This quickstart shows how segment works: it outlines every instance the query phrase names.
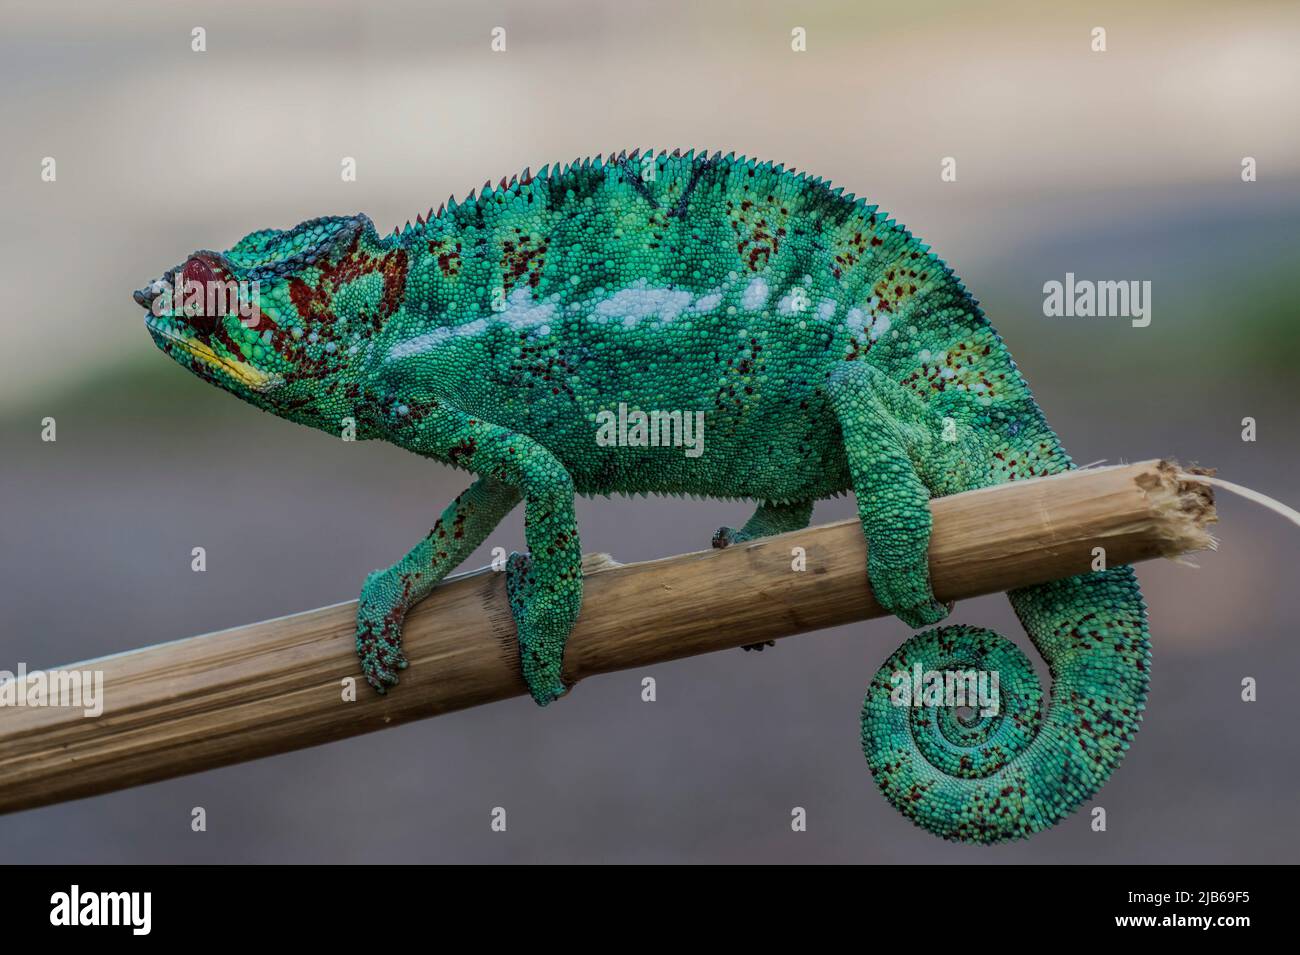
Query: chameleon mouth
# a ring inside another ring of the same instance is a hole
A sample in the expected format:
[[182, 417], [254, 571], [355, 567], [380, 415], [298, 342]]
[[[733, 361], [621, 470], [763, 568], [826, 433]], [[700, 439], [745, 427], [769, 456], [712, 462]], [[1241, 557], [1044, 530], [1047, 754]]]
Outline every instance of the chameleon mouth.
[[158, 342], [178, 347], [184, 351], [193, 359], [234, 379], [245, 387], [257, 391], [266, 391], [284, 382], [281, 376], [267, 372], [248, 363], [217, 354], [212, 348], [196, 338], [181, 331], [180, 327], [166, 319], [157, 317], [150, 313], [145, 316], [146, 327]]

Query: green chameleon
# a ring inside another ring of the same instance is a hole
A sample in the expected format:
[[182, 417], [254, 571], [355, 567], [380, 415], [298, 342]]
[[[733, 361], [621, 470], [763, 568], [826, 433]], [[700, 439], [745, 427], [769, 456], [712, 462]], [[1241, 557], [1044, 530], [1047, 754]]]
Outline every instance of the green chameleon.
[[[869, 547], [867, 576], [878, 603], [915, 629], [935, 624], [950, 611], [933, 597], [928, 575], [929, 498], [1072, 468], [1001, 339], [951, 270], [901, 225], [823, 180], [744, 157], [636, 151], [523, 174], [381, 238], [367, 216], [316, 218], [289, 230], [254, 231], [224, 253], [199, 251], [136, 294], [156, 345], [192, 373], [273, 414], [330, 432], [380, 439], [477, 475], [406, 556], [366, 578], [358, 608], [357, 647], [365, 677], [380, 692], [399, 682], [402, 619], [523, 500], [528, 554], [511, 554], [505, 573], [524, 677], [534, 699], [543, 705], [565, 694], [562, 654], [582, 601], [581, 551], [574, 513], [574, 494], [686, 494], [755, 500], [758, 508], [741, 530], [720, 529], [716, 547], [805, 528], [816, 500], [852, 490]], [[1053, 825], [1098, 790], [1126, 753], [1144, 711], [1150, 656], [1144, 606], [1132, 568], [1119, 567], [1010, 592], [1010, 601], [1053, 676], [1049, 706], [1025, 654], [997, 633], [964, 626], [932, 628], [912, 637], [885, 663], [871, 684], [862, 710], [861, 742], [873, 775], [891, 802], [914, 822], [947, 839], [985, 843], [1025, 836]], [[983, 671], [1000, 675], [997, 713], [895, 703], [895, 682], [919, 664], [924, 672]], [[256, 291], [255, 308], [213, 307], [210, 293], [240, 282]], [[614, 413], [643, 423], [620, 440], [597, 440]], [[678, 424], [703, 412], [694, 450], [680, 446]]]

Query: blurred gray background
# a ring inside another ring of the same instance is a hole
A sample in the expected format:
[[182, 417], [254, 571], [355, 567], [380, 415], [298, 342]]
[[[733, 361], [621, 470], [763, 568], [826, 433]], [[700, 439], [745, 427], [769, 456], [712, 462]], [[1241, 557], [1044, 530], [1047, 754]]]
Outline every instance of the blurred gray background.
[[[6, 227], [0, 231], [0, 507], [0, 668], [52, 666], [353, 598], [368, 571], [397, 559], [466, 480], [390, 446], [346, 443], [263, 415], [181, 371], [152, 346], [129, 292], [197, 247], [225, 248], [249, 230], [365, 210], [385, 232], [446, 198], [523, 168], [636, 145], [734, 150], [811, 170], [879, 203], [939, 250], [980, 298], [1077, 462], [1175, 456], [1296, 504], [1297, 229], [1300, 224], [1299, 11], [1295, 4], [873, 3], [177, 3], [99, 5], [8, 0], [0, 14], [0, 169]], [[1109, 832], [1091, 833], [1086, 811], [1025, 843], [989, 849], [948, 845], [913, 827], [878, 795], [857, 744], [857, 710], [870, 676], [909, 632], [891, 619], [790, 639], [759, 655], [734, 651], [593, 679], [544, 712], [519, 699], [330, 745], [60, 806], [0, 817], [0, 859], [9, 862], [480, 861], [1299, 862], [1300, 742], [1292, 693], [1300, 666], [1297, 530], [1258, 508], [1221, 496], [1220, 552], [1199, 558], [1200, 570], [1159, 562], [1142, 566], [1156, 656], [1147, 719], [1127, 761], [1093, 803], [1109, 810]], [[717, 525], [744, 521], [745, 505], [653, 500], [579, 502], [584, 548], [632, 561], [702, 548]], [[1081, 278], [1151, 280], [1153, 323], [1044, 318], [1042, 284], [1071, 271]], [[952, 619], [1022, 635], [1002, 596], [960, 604]], [[517, 513], [466, 566], [483, 565], [490, 547], [523, 548]], [[850, 500], [818, 507], [817, 522], [852, 515]], [[491, 807], [508, 808], [508, 833], [489, 831]], [[658, 703], [640, 702], [640, 679], [658, 678]], [[1244, 676], [1259, 679], [1259, 702], [1239, 701]], [[207, 548], [208, 572], [190, 572], [190, 548]], [[208, 833], [189, 831], [194, 805], [208, 809]], [[58, 419], [58, 443], [40, 442], [42, 417]], [[356, 157], [358, 181], [340, 182], [341, 157]], [[808, 809], [808, 832], [790, 832], [794, 805]], [[1256, 157], [1260, 181], [1241, 181], [1242, 157]], [[1094, 26], [1107, 29], [1108, 52], [1089, 52]], [[939, 182], [944, 156], [957, 158], [957, 182]], [[807, 53], [790, 51], [790, 30], [807, 29]], [[1244, 416], [1258, 419], [1258, 442], [1240, 440]], [[507, 52], [490, 52], [490, 31], [506, 27]], [[207, 53], [189, 49], [194, 26], [207, 29]], [[44, 156], [57, 159], [57, 182], [40, 180]]]

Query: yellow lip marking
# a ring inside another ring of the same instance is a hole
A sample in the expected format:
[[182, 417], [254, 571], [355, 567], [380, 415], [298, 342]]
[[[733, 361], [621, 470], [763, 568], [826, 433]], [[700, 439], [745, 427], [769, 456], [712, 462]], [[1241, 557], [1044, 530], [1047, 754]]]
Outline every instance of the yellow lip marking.
[[283, 381], [281, 376], [269, 373], [242, 361], [226, 358], [215, 353], [210, 347], [195, 339], [169, 335], [169, 340], [181, 346], [194, 357], [225, 372], [246, 386], [255, 390], [264, 390]]

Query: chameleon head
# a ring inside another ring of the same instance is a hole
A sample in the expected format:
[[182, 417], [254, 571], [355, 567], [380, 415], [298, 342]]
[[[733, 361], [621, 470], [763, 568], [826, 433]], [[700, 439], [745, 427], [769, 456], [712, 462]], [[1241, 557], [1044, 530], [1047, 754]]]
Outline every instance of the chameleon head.
[[360, 350], [360, 340], [375, 331], [365, 320], [367, 290], [347, 288], [363, 279], [380, 244], [369, 218], [360, 216], [312, 219], [289, 230], [263, 230], [247, 235], [226, 252], [199, 250], [132, 295], [146, 311], [145, 325], [159, 348], [192, 373], [270, 411], [313, 405], [330, 379], [343, 375]]

